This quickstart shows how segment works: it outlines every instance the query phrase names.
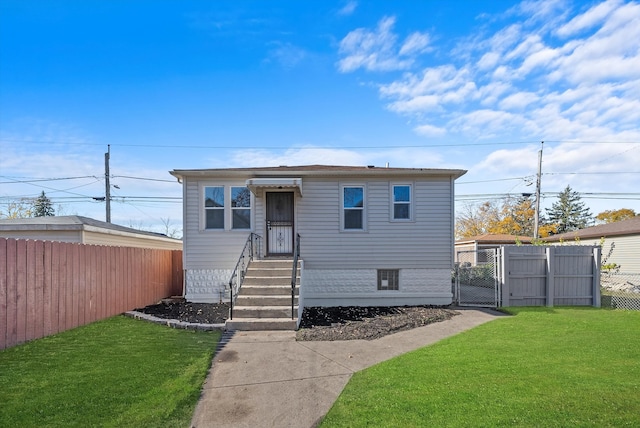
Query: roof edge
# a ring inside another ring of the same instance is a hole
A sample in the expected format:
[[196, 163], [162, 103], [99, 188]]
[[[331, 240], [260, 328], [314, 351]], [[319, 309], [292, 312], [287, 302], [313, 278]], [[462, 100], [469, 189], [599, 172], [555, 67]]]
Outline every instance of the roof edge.
[[448, 176], [456, 179], [466, 174], [467, 170], [459, 169], [419, 168], [393, 168], [366, 166], [342, 166], [309, 165], [305, 166], [294, 166], [243, 168], [201, 169], [175, 169], [168, 172], [179, 180], [185, 177], [212, 177], [216, 176], [235, 177], [267, 177], [322, 176], [351, 176], [355, 175], [370, 176], [399, 175]]

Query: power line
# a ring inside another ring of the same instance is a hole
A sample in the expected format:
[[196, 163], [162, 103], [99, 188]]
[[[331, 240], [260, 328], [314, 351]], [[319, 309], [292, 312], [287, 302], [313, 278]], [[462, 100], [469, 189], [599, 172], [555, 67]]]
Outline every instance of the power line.
[[90, 178], [98, 179], [94, 176], [84, 176], [70, 177], [48, 178], [41, 178], [19, 177], [14, 178], [7, 176], [0, 176], [1, 177], [12, 181], [0, 182], [0, 184], [25, 184], [39, 182], [55, 181], [70, 180]]
[[[224, 145], [187, 145], [165, 144], [137, 144], [111, 143], [112, 146], [123, 147], [168, 148], [195, 149], [244, 149], [257, 150], [272, 149], [285, 150], [289, 149], [302, 150], [345, 149], [386, 149], [391, 148], [387, 145], [365, 146], [356, 146], [330, 145], [318, 147], [272, 146], [242, 146], [234, 145], [230, 146]], [[394, 145], [393, 148], [415, 148], [448, 147], [490, 146], [536, 144], [540, 141], [518, 141], [496, 142], [456, 143], [430, 144], [408, 145]], [[99, 143], [52, 141], [36, 140], [4, 139], [0, 139], [0, 142], [15, 143], [46, 144], [81, 145], [88, 146], [102, 146], [105, 144]], [[632, 141], [588, 141], [556, 140], [544, 140], [548, 143], [567, 144], [640, 144], [640, 142]]]
[[640, 171], [612, 171], [608, 172], [555, 172], [543, 173], [543, 175], [597, 175], [620, 174], [640, 174]]
[[111, 177], [116, 178], [122, 178], [140, 180], [149, 181], [166, 182], [173, 183], [177, 183], [177, 180], [158, 179], [154, 178], [135, 177], [131, 176], [114, 175]]

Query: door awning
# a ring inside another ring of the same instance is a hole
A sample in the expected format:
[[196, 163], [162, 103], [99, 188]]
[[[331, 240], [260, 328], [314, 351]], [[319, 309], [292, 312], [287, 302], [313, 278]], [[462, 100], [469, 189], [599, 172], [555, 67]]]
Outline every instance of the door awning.
[[246, 185], [255, 196], [260, 197], [267, 191], [291, 190], [295, 192], [298, 196], [302, 196], [302, 178], [254, 178], [246, 180]]

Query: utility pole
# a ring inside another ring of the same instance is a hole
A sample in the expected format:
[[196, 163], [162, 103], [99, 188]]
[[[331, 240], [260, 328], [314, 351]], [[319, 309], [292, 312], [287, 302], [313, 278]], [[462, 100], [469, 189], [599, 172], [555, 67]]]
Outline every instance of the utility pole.
[[109, 170], [110, 152], [110, 145], [108, 145], [108, 150], [105, 154], [105, 192], [106, 214], [106, 222], [111, 224], [111, 208], [110, 204], [111, 200], [110, 189], [110, 174]]
[[534, 231], [533, 238], [536, 239], [539, 237], [539, 229], [540, 213], [539, 215], [540, 205], [541, 181], [542, 162], [543, 146], [544, 142], [541, 140], [541, 147], [538, 153], [538, 167], [536, 185], [536, 195], [535, 208], [534, 227]]

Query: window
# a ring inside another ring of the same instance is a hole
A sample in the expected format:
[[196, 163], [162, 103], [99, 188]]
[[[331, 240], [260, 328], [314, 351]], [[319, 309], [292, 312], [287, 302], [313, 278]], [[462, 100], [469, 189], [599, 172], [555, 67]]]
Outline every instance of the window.
[[232, 223], [232, 229], [251, 229], [251, 195], [249, 189], [246, 187], [231, 187], [231, 201]]
[[364, 187], [343, 187], [343, 230], [364, 230]]
[[224, 186], [216, 186], [214, 187], [204, 187], [205, 195], [204, 203], [205, 207], [205, 229], [224, 229]]
[[377, 290], [399, 290], [399, 270], [377, 270]]
[[412, 211], [411, 206], [411, 185], [395, 185], [392, 187], [393, 197], [393, 220], [411, 220], [411, 215]]

